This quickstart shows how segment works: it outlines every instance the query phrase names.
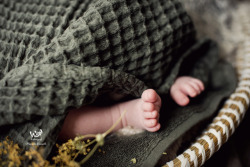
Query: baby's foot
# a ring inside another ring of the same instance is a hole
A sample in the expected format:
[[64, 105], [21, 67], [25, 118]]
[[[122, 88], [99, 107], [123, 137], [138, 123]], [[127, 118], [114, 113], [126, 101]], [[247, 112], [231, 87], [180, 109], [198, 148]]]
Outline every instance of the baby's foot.
[[204, 89], [204, 84], [198, 79], [197, 79], [190, 77], [183, 76], [176, 79], [176, 80], [172, 86], [170, 90], [170, 92], [171, 96], [176, 103], [181, 106], [184, 106], [188, 104], [190, 100], [189, 100], [188, 96], [191, 97], [195, 97], [201, 93]]
[[159, 113], [161, 105], [161, 99], [157, 93], [152, 89], [148, 89], [143, 92], [143, 93], [140, 99], [138, 99], [120, 104], [120, 109], [121, 111], [126, 109], [127, 111], [126, 116], [123, 120], [123, 125], [126, 126], [132, 126], [136, 128], [145, 129], [148, 131], [153, 132], [158, 131], [160, 128], [159, 117]]
[[159, 113], [161, 105], [161, 99], [159, 95], [152, 89], [149, 89], [144, 91], [141, 97], [141, 108], [143, 113], [143, 117], [142, 124], [143, 124], [145, 129], [151, 132], [154, 132], [159, 130], [160, 128], [159, 117]]

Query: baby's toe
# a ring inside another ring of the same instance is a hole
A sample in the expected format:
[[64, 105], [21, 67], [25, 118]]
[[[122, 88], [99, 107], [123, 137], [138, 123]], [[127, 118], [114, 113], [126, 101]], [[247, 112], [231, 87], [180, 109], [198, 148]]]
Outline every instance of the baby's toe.
[[202, 90], [201, 89], [199, 85], [195, 82], [189, 82], [189, 84], [193, 89], [196, 93], [196, 95], [200, 94]]
[[181, 89], [182, 92], [191, 97], [194, 97], [198, 95], [199, 93], [195, 90], [197, 89], [195, 89], [189, 84], [185, 84], [187, 85], [183, 85], [183, 87]]
[[142, 105], [142, 107], [143, 111], [147, 111], [150, 112], [154, 110], [156, 110], [156, 105], [152, 104], [154, 103], [143, 102]]
[[159, 122], [157, 125], [151, 128], [146, 128], [147, 131], [151, 132], [155, 132], [159, 130], [161, 126]]
[[144, 118], [149, 119], [157, 119], [158, 117], [158, 112], [155, 110], [151, 112], [150, 111], [146, 111], [142, 114], [144, 114]]
[[158, 96], [155, 90], [151, 89], [149, 89], [145, 90], [142, 94], [141, 99], [142, 97], [143, 101], [153, 103], [157, 102], [158, 98]]
[[174, 89], [176, 90], [171, 90], [171, 95], [174, 100], [178, 105], [183, 106], [187, 105], [189, 103], [189, 99], [186, 94], [179, 90], [180, 89]]
[[195, 84], [199, 86], [199, 90], [203, 91], [205, 88], [205, 87], [202, 81], [198, 79], [195, 79], [194, 77], [193, 82], [197, 83]]
[[145, 128], [151, 128], [155, 127], [158, 123], [159, 122], [155, 119], [145, 119], [144, 122]]

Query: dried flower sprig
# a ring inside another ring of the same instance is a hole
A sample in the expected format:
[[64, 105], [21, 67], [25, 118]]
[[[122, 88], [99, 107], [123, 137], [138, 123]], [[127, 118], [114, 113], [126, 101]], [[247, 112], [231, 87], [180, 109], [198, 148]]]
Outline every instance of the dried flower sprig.
[[104, 144], [104, 140], [107, 135], [111, 133], [118, 124], [122, 119], [124, 116], [126, 112], [126, 109], [121, 115], [117, 121], [112, 125], [112, 127], [105, 132], [101, 134], [93, 135], [88, 135], [77, 137], [76, 136], [75, 141], [82, 140], [83, 140], [90, 137], [95, 137], [95, 139], [90, 142], [90, 143], [83, 147], [85, 147], [85, 148], [95, 143], [96, 142], [95, 146], [93, 148], [89, 154], [82, 160], [81, 159], [80, 164], [83, 164], [92, 156], [99, 146], [103, 146]]
[[[111, 133], [112, 130], [116, 127], [123, 117], [125, 115], [126, 111], [124, 111], [121, 115], [119, 119], [112, 125], [112, 127], [105, 132], [101, 134], [91, 134], [80, 136], [75, 137], [74, 140], [69, 140], [65, 143], [61, 145], [62, 146], [57, 145], [58, 149], [58, 155], [52, 158], [55, 162], [57, 164], [61, 165], [61, 166], [65, 165], [70, 166], [77, 166], [77, 165], [73, 163], [77, 162], [74, 160], [80, 155], [84, 155], [85, 156], [79, 163], [79, 165], [81, 165], [88, 161], [90, 157], [94, 154], [98, 147], [103, 146], [104, 144], [104, 140], [107, 135]], [[89, 148], [93, 146], [92, 150]], [[94, 146], [92, 144], [96, 143]]]

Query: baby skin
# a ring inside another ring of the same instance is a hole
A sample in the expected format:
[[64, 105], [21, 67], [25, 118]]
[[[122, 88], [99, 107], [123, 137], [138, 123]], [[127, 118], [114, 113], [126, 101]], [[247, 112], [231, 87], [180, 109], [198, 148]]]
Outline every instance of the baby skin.
[[[59, 135], [59, 139], [66, 140], [70, 138], [73, 138], [78, 135], [93, 134], [103, 133], [108, 129], [118, 120], [121, 115], [125, 110], [127, 111], [125, 115], [120, 122], [116, 127], [114, 131], [118, 130], [127, 126], [130, 126], [141, 129], [144, 129], [151, 132], [157, 132], [160, 128], [159, 117], [159, 113], [161, 106], [161, 99], [154, 89], [147, 89], [142, 93], [141, 98], [133, 100], [120, 103], [107, 107], [86, 106], [76, 109], [70, 110], [65, 120], [61, 131]], [[186, 106], [190, 101], [189, 97], [195, 97], [201, 93], [204, 89], [204, 84], [199, 80], [191, 77], [183, 76], [176, 79], [176, 80], [170, 89], [170, 94], [173, 99], [178, 105], [182, 106]]]

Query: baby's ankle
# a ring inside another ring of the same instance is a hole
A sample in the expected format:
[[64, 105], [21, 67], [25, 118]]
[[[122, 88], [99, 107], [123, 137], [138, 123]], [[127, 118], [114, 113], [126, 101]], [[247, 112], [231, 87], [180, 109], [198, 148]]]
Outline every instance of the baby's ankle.
[[[117, 103], [119, 104], [112, 105], [110, 108], [110, 113], [112, 120], [112, 121], [113, 126], [122, 115], [124, 111], [121, 107], [122, 103]], [[120, 121], [115, 129], [116, 130], [122, 129], [123, 128], [127, 126], [128, 126], [127, 123], [127, 121], [126, 114], [122, 117], [121, 121]]]
[[[118, 111], [119, 115], [119, 118], [116, 119], [118, 120], [122, 115], [121, 123], [120, 124], [122, 128], [124, 128], [128, 126], [132, 126], [133, 127], [137, 125], [138, 119], [136, 117], [140, 115], [136, 113], [140, 110], [140, 103], [141, 99], [140, 98], [138, 99], [130, 100], [125, 102], [119, 103], [114, 107], [118, 107], [114, 110]], [[125, 111], [126, 113], [123, 116], [123, 114]]]

